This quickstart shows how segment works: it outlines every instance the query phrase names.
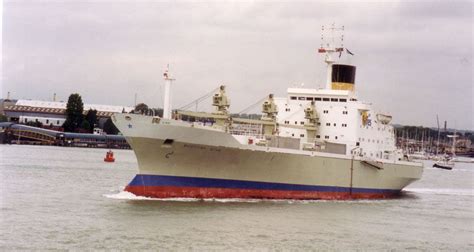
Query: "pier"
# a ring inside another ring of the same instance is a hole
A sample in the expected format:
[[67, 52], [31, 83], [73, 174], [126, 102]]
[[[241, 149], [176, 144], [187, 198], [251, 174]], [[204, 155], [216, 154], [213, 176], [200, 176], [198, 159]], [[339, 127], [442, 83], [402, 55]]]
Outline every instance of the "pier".
[[4, 144], [18, 144], [41, 145], [63, 146], [70, 147], [106, 148], [113, 149], [130, 149], [130, 147], [123, 136], [119, 135], [101, 135], [97, 134], [75, 133], [65, 132], [52, 130], [8, 122], [6, 123], [0, 123], [0, 142]]

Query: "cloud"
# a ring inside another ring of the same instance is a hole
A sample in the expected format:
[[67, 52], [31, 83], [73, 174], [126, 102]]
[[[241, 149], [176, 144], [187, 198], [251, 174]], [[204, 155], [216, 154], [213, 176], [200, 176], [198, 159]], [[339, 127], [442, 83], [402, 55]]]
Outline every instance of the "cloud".
[[284, 96], [287, 87], [303, 83], [308, 87], [324, 86], [325, 68], [321, 55], [317, 55], [316, 49], [320, 44], [320, 27], [334, 22], [345, 25], [345, 45], [357, 55], [350, 59], [358, 68], [356, 84], [361, 99], [372, 101], [378, 107], [393, 114], [397, 123], [434, 126], [436, 114], [465, 128], [473, 129], [472, 50], [472, 2], [445, 3], [441, 1], [417, 2], [392, 1], [388, 2], [321, 1], [313, 2], [119, 2], [112, 1], [88, 2], [79, 1], [71, 3], [57, 2], [40, 3], [8, 1], [4, 4], [3, 71], [4, 79], [2, 89], [11, 91], [18, 98], [48, 99], [54, 91], [64, 99], [72, 92], [80, 92], [86, 102], [131, 105], [137, 92], [140, 100], [154, 106], [161, 106], [161, 76], [164, 66], [169, 63], [177, 80], [174, 85], [174, 106], [185, 104], [221, 84], [228, 84], [228, 92], [232, 99], [232, 111], [239, 111], [269, 93]]

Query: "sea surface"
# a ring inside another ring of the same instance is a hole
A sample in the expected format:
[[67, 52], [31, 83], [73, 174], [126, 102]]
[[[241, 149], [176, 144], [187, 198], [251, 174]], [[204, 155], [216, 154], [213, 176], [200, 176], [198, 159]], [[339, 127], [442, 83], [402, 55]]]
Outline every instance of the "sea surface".
[[122, 190], [137, 172], [137, 161], [131, 150], [115, 150], [116, 163], [103, 163], [106, 150], [97, 149], [33, 146], [0, 145], [0, 251], [23, 250], [161, 250], [277, 250], [281, 251], [336, 250], [449, 250], [474, 251], [474, 164], [458, 163], [453, 171], [433, 169], [428, 162], [422, 179], [408, 187], [401, 198], [385, 200], [331, 201], [306, 201], [212, 200], [204, 201], [185, 199], [176, 199], [172, 201], [152, 200], [135, 196]]

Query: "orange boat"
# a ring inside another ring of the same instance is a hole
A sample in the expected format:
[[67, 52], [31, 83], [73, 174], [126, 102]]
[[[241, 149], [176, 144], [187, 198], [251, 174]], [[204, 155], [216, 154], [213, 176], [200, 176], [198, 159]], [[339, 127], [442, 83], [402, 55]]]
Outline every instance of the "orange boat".
[[106, 153], [106, 157], [104, 159], [105, 162], [114, 162], [115, 160], [115, 159], [113, 155], [114, 155], [112, 151], [110, 150]]

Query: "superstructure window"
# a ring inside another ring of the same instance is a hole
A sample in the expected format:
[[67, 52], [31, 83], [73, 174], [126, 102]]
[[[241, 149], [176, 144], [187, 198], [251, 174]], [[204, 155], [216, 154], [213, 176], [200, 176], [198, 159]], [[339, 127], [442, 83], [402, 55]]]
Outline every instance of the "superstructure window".
[[300, 124], [303, 125], [304, 125], [304, 121], [301, 121]]
[[298, 100], [306, 100], [306, 98], [304, 97], [298, 97]]
[[294, 96], [291, 96], [290, 98], [291, 100], [295, 100], [298, 99]]
[[321, 135], [316, 135], [316, 139], [317, 137], [319, 140], [320, 136]]
[[326, 126], [330, 126], [331, 124], [330, 123], [326, 123]]
[[323, 98], [323, 101], [330, 101], [330, 99], [328, 98]]
[[331, 98], [331, 102], [337, 102], [339, 100], [336, 98]]
[[333, 126], [336, 126], [336, 123], [334, 123]]
[[321, 101], [322, 100], [321, 97], [317, 97], [313, 99], [316, 101]]
[[323, 110], [323, 113], [327, 114], [328, 112], [328, 110]]
[[304, 137], [304, 134], [300, 134], [300, 137]]
[[289, 124], [289, 121], [284, 121], [285, 124]]
[[286, 108], [285, 111], [288, 112], [290, 111], [290, 108]]
[[347, 99], [341, 99], [343, 98], [339, 99], [339, 102], [347, 102]]
[[314, 98], [312, 97], [307, 97], [306, 100], [311, 101], [313, 101]]
[[329, 135], [328, 137], [326, 134], [325, 139], [329, 139]]
[[348, 111], [342, 111], [342, 113], [347, 115], [348, 113]]

